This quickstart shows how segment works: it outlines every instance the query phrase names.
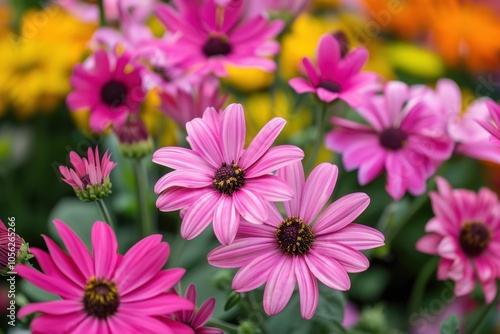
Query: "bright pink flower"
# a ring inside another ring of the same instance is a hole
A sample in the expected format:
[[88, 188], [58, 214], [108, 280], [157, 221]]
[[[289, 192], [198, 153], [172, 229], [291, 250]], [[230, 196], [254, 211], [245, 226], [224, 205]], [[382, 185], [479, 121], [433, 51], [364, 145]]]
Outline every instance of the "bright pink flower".
[[408, 86], [401, 82], [391, 82], [386, 85], [384, 96], [375, 96], [365, 106], [357, 108], [358, 112], [370, 125], [361, 124], [348, 120], [336, 117], [332, 118], [332, 122], [338, 128], [326, 135], [326, 146], [334, 151], [342, 153], [344, 166], [349, 171], [358, 168], [358, 180], [361, 185], [369, 183], [385, 170], [387, 174], [386, 190], [395, 200], [399, 200], [407, 190], [414, 195], [420, 195], [424, 193], [426, 188], [426, 180], [433, 175], [440, 164], [451, 156], [454, 147], [453, 142], [447, 135], [446, 125], [442, 116], [433, 109], [426, 106], [423, 102], [413, 99], [408, 101], [409, 95]]
[[107, 196], [111, 191], [111, 183], [109, 177], [110, 173], [117, 164], [110, 160], [111, 155], [106, 151], [101, 161], [97, 145], [94, 153], [89, 146], [87, 153], [87, 158], [81, 158], [76, 152], [72, 151], [69, 156], [73, 169], [66, 166], [59, 166], [59, 170], [63, 177], [62, 180], [73, 187], [78, 197], [82, 200], [93, 200]]
[[[179, 311], [172, 314], [172, 317], [177, 321], [185, 324], [189, 326], [195, 330], [195, 334], [223, 334], [223, 330], [216, 328], [203, 326], [210, 320], [215, 308], [215, 298], [209, 298], [203, 303], [197, 311], [192, 310], [184, 311]], [[185, 298], [190, 301], [196, 306], [197, 298], [196, 289], [195, 285], [190, 284], [186, 290]]]
[[271, 174], [272, 171], [302, 159], [304, 155], [303, 151], [296, 146], [284, 145], [270, 148], [286, 123], [283, 118], [274, 118], [256, 135], [245, 151], [246, 128], [243, 107], [239, 104], [231, 104], [220, 114], [213, 108], [206, 108], [202, 118], [196, 118], [186, 124], [187, 139], [192, 149], [177, 147], [165, 147], [155, 151], [152, 161], [175, 170], [159, 179], [155, 186], [155, 192], [160, 195], [156, 204], [161, 211], [171, 211], [187, 209], [181, 225], [181, 235], [187, 239], [192, 239], [199, 235], [212, 221], [215, 234], [222, 244], [228, 244], [232, 242], [237, 232], [241, 217], [255, 224], [262, 224], [268, 217], [267, 201], [278, 201], [289, 200], [293, 195], [293, 189], [283, 180]]
[[160, 320], [161, 316], [182, 310], [192, 310], [195, 305], [170, 290], [179, 282], [184, 273], [185, 269], [174, 269], [162, 270], [169, 255], [169, 245], [161, 240], [161, 235], [154, 235], [144, 238], [136, 244], [123, 256], [119, 254], [116, 237], [111, 228], [104, 222], [95, 222], [92, 229], [92, 253], [90, 253], [75, 232], [63, 223], [56, 220], [54, 224], [67, 249], [67, 253], [57, 246], [55, 242], [44, 236], [49, 253], [37, 248], [31, 249], [43, 271], [24, 265], [15, 266], [20, 276], [41, 289], [59, 296], [60, 300], [28, 304], [19, 310], [19, 317], [38, 312], [43, 313], [31, 322], [31, 328], [34, 332], [45, 333], [86, 333], [90, 334], [119, 333], [173, 333], [170, 327]]
[[215, 77], [207, 76], [197, 84], [193, 85], [187, 89], [181, 88], [177, 88], [174, 92], [170, 93], [165, 92], [160, 94], [161, 102], [160, 110], [175, 121], [180, 127], [185, 127], [186, 123], [197, 117], [202, 117], [204, 110], [208, 107], [212, 107], [219, 111], [227, 98], [227, 95], [220, 95], [219, 82]]
[[425, 86], [415, 86], [416, 96], [421, 97], [429, 107], [435, 108], [437, 113], [442, 113], [447, 122], [448, 135], [458, 144], [456, 150], [459, 153], [478, 159], [487, 160], [500, 163], [500, 155], [497, 147], [489, 141], [489, 135], [487, 131], [476, 122], [479, 121], [488, 122], [491, 118], [488, 111], [487, 104], [488, 99], [484, 98], [477, 99], [464, 110], [462, 104], [462, 95], [459, 86], [453, 81], [449, 79], [440, 79], [437, 83], [435, 92], [431, 89]]
[[11, 271], [9, 265], [17, 263], [17, 256], [23, 242], [22, 238], [18, 235], [12, 231], [8, 230], [4, 223], [0, 219], [0, 272], [5, 271]]
[[496, 281], [500, 276], [500, 261], [498, 257], [500, 250], [500, 204], [496, 195], [488, 189], [482, 188], [478, 193], [464, 189], [452, 189], [445, 179], [438, 177], [436, 181], [438, 186], [438, 192], [431, 192], [430, 196], [435, 216], [427, 224], [425, 230], [429, 233], [418, 241], [416, 247], [420, 252], [441, 256], [437, 276], [441, 280], [451, 279], [455, 281], [455, 295], [462, 296], [470, 294], [474, 288], [477, 278], [484, 291], [486, 301], [490, 303], [496, 295]]
[[279, 49], [279, 43], [270, 39], [277, 35], [282, 29], [284, 24], [280, 19], [269, 23], [266, 17], [260, 15], [246, 20], [242, 20], [242, 1], [232, 1], [225, 6], [217, 4], [215, 0], [173, 0], [176, 9], [169, 5], [158, 5], [158, 17], [171, 33], [178, 34], [179, 38], [170, 51], [174, 54], [180, 55], [184, 60], [184, 65], [204, 73], [212, 72], [219, 76], [227, 76], [226, 65], [230, 64], [238, 66], [254, 67], [269, 71], [274, 71], [276, 66], [273, 60], [267, 58], [276, 54]]
[[363, 47], [359, 47], [342, 56], [341, 46], [338, 41], [334, 36], [327, 34], [321, 38], [317, 52], [317, 58], [318, 72], [309, 58], [303, 58], [303, 64], [308, 76], [309, 82], [302, 78], [293, 78], [289, 82], [292, 88], [299, 94], [306, 93], [316, 93], [319, 99], [327, 103], [340, 99], [348, 103], [351, 107], [355, 108], [364, 103], [367, 98], [379, 90], [378, 75], [372, 72], [360, 72], [368, 59], [368, 51]]
[[112, 57], [102, 50], [98, 50], [83, 64], [75, 65], [70, 81], [74, 90], [67, 96], [67, 105], [73, 111], [78, 111], [90, 109], [90, 125], [93, 131], [103, 132], [110, 123], [123, 123], [130, 112], [134, 114], [145, 97], [140, 74], [140, 68], [130, 62], [130, 56], [126, 53]]
[[491, 136], [489, 138], [492, 143], [497, 147], [500, 146], [500, 105], [492, 101], [487, 101], [486, 104], [490, 114], [492, 120], [486, 121], [479, 119], [477, 120], [480, 125], [489, 132]]
[[229, 268], [241, 267], [234, 278], [232, 286], [238, 292], [250, 291], [266, 283], [263, 303], [265, 312], [269, 315], [274, 315], [282, 311], [290, 299], [297, 283], [299, 288], [300, 295], [301, 315], [308, 320], [314, 315], [318, 302], [318, 288], [317, 279], [330, 288], [343, 291], [350, 289], [350, 280], [347, 273], [362, 272], [368, 268], [370, 262], [359, 250], [369, 249], [383, 245], [384, 237], [379, 231], [363, 225], [351, 224], [368, 206], [370, 199], [365, 193], [355, 193], [344, 196], [330, 205], [320, 213], [331, 196], [337, 180], [338, 170], [335, 165], [324, 163], [316, 167], [305, 182], [302, 163], [298, 162], [278, 170], [279, 176], [292, 185], [296, 193], [292, 200], [284, 203], [286, 214], [284, 218], [274, 203], [268, 203], [269, 219], [262, 225], [242, 223], [237, 238], [231, 245], [218, 247], [208, 254], [208, 262], [216, 267]]

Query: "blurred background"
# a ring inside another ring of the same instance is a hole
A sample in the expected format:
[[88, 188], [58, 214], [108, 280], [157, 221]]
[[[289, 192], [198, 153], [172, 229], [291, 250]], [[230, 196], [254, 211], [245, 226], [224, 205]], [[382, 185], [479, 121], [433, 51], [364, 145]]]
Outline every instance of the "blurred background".
[[[65, 98], [70, 91], [69, 79], [74, 65], [84, 60], [89, 53], [88, 42], [99, 25], [67, 10], [63, 3], [71, 1], [23, 0], [0, 1], [0, 220], [15, 216], [17, 233], [33, 246], [44, 247], [40, 234], [50, 234], [49, 222], [80, 210], [83, 222], [99, 215], [94, 205], [78, 202], [72, 189], [60, 180], [58, 165], [67, 164], [69, 151], [86, 152], [87, 147], [102, 144], [113, 152], [113, 160], [125, 167], [111, 173], [114, 192], [109, 201], [120, 227], [122, 246], [125, 250], [135, 240], [133, 219], [137, 212], [131, 166], [120, 155], [112, 138], [90, 132], [87, 113], [70, 113], [65, 104]], [[297, 97], [287, 85], [288, 80], [301, 74], [302, 57], [313, 57], [321, 34], [343, 31], [349, 46], [364, 45], [370, 51], [370, 58], [365, 70], [375, 71], [387, 80], [401, 80], [409, 84], [425, 84], [433, 87], [438, 79], [445, 77], [455, 80], [462, 89], [464, 109], [478, 97], [486, 96], [499, 101], [500, 94], [500, 1], [492, 0], [336, 0], [315, 0], [308, 3], [305, 11], [275, 12], [269, 14], [287, 19], [287, 28], [279, 37], [282, 49], [277, 57], [278, 69], [275, 74], [253, 69], [230, 68], [230, 77], [223, 79], [224, 88], [229, 95], [228, 101], [238, 101], [245, 107], [250, 138], [273, 116], [282, 116], [290, 121], [280, 137], [281, 141], [300, 143], [315, 135], [308, 126], [312, 123], [311, 100], [297, 104]], [[423, 226], [432, 215], [427, 197], [406, 199], [383, 210], [392, 202], [384, 190], [383, 177], [366, 187], [358, 187], [355, 172], [344, 174], [334, 197], [360, 189], [376, 199], [362, 218], [364, 224], [373, 225], [393, 210], [405, 212], [402, 221], [410, 219], [411, 223], [400, 229], [397, 225], [388, 227], [387, 246], [376, 254], [370, 270], [354, 276], [349, 298], [355, 313], [360, 313], [372, 327], [365, 331], [372, 333], [404, 332], [411, 331], [411, 319], [415, 306], [425, 308], [413, 320], [414, 324], [429, 311], [433, 321], [444, 316], [442, 311], [449, 305], [465, 311], [470, 302], [455, 301], [432, 305], [428, 303], [452, 292], [445, 283], [431, 279], [424, 300], [412, 301], [412, 290], [417, 282], [417, 275], [431, 257], [415, 252], [415, 241], [424, 234]], [[455, 186], [476, 189], [484, 185], [498, 192], [500, 185], [499, 166], [462, 157], [454, 157], [442, 172]], [[174, 123], [158, 111], [158, 96], [151, 91], [141, 111], [157, 147], [177, 144], [179, 131]], [[179, 241], [178, 249], [189, 249], [180, 263], [196, 268], [197, 262], [202, 262], [210, 246], [197, 253]], [[176, 214], [160, 214], [154, 210], [167, 240], [174, 242], [175, 229], [165, 222], [178, 219]], [[153, 15], [146, 23], [160, 37], [164, 28]], [[151, 164], [148, 174], [152, 185], [162, 172]], [[323, 148], [318, 161], [337, 161], [331, 152]], [[0, 295], [0, 315], [3, 319], [7, 300], [2, 291]], [[204, 235], [201, 241], [213, 246], [213, 240]], [[191, 276], [196, 276], [205, 269], [193, 269]], [[495, 319], [490, 319], [489, 328], [495, 328]], [[151, 189], [151, 208], [155, 199]], [[69, 222], [78, 229], [79, 222]], [[215, 292], [224, 297], [226, 292]]]

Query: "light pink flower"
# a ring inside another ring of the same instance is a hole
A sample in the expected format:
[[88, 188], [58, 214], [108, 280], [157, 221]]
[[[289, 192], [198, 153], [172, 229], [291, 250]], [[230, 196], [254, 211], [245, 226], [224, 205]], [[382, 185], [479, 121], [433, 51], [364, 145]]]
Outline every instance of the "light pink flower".
[[358, 168], [358, 182], [362, 185], [368, 184], [384, 171], [387, 172], [386, 190], [395, 200], [399, 200], [407, 190], [414, 195], [420, 195], [424, 193], [426, 188], [426, 180], [433, 175], [440, 164], [451, 156], [454, 145], [452, 140], [448, 137], [443, 117], [433, 109], [427, 107], [421, 100], [409, 100], [409, 90], [407, 85], [401, 82], [391, 82], [386, 85], [383, 96], [374, 96], [368, 104], [356, 110], [370, 125], [362, 124], [336, 117], [332, 118], [332, 123], [338, 127], [326, 135], [326, 146], [334, 151], [342, 153], [344, 166], [349, 171]]
[[[187, 325], [194, 329], [195, 334], [223, 334], [223, 331], [221, 329], [210, 327], [204, 326], [210, 319], [214, 311], [215, 307], [215, 298], [209, 298], [201, 305], [197, 311], [192, 310], [184, 311], [179, 311], [172, 314], [172, 316], [176, 321]], [[191, 302], [196, 306], [197, 299], [196, 288], [192, 283], [187, 289], [184, 297]]]
[[217, 4], [215, 0], [174, 0], [175, 9], [170, 5], [159, 5], [157, 13], [159, 18], [171, 33], [177, 34], [178, 39], [171, 49], [172, 54], [180, 55], [184, 59], [183, 64], [188, 67], [204, 73], [212, 72], [219, 76], [227, 76], [226, 64], [258, 68], [268, 71], [274, 71], [276, 67], [275, 62], [267, 57], [277, 54], [280, 45], [271, 39], [282, 30], [284, 23], [280, 20], [269, 22], [267, 18], [261, 15], [246, 20], [242, 19], [242, 7], [243, 1], [234, 1], [224, 5]]
[[72, 186], [75, 192], [80, 199], [85, 201], [93, 200], [107, 196], [111, 191], [111, 183], [109, 177], [110, 173], [117, 164], [110, 160], [111, 155], [106, 150], [101, 161], [97, 145], [94, 153], [89, 146], [87, 153], [87, 158], [81, 158], [76, 152], [72, 151], [69, 156], [73, 169], [66, 166], [59, 166], [59, 170], [62, 175], [62, 181]]
[[161, 240], [161, 235], [154, 235], [144, 238], [136, 244], [123, 256], [118, 253], [118, 246], [115, 234], [105, 222], [95, 222], [92, 228], [92, 254], [86, 247], [74, 231], [60, 221], [55, 220], [54, 224], [67, 249], [67, 253], [57, 246], [55, 242], [44, 236], [49, 253], [37, 248], [31, 249], [43, 271], [24, 265], [16, 265], [16, 270], [20, 276], [41, 289], [62, 298], [55, 301], [32, 303], [20, 308], [18, 316], [22, 318], [33, 313], [41, 312], [31, 323], [31, 330], [40, 333], [85, 333], [89, 334], [122, 333], [173, 333], [170, 327], [161, 321], [160, 317], [181, 310], [193, 310], [194, 306], [191, 302], [170, 291], [174, 285], [178, 283], [186, 270], [174, 269], [162, 270], [169, 255], [169, 245]]
[[221, 95], [219, 82], [215, 77], [207, 76], [198, 83], [188, 88], [178, 88], [174, 91], [169, 93], [168, 92], [160, 93], [161, 103], [160, 110], [175, 121], [180, 127], [185, 127], [186, 123], [197, 117], [202, 117], [204, 110], [208, 107], [212, 107], [219, 111], [227, 98], [227, 95]]
[[435, 216], [427, 223], [425, 230], [429, 233], [418, 241], [416, 247], [420, 252], [441, 256], [437, 276], [441, 280], [451, 279], [455, 281], [455, 295], [462, 296], [470, 294], [474, 288], [477, 279], [484, 292], [486, 301], [490, 303], [494, 298], [497, 290], [496, 281], [500, 276], [500, 261], [498, 257], [500, 250], [500, 204], [496, 195], [488, 189], [484, 188], [480, 189], [478, 193], [465, 189], [452, 189], [445, 179], [438, 177], [436, 181], [438, 186], [438, 192], [431, 192], [430, 196]]
[[340, 99], [348, 103], [351, 107], [355, 108], [361, 105], [372, 95], [380, 89], [380, 85], [378, 81], [378, 74], [371, 72], [360, 72], [368, 59], [368, 51], [363, 47], [359, 47], [342, 56], [342, 47], [334, 36], [326, 34], [320, 40], [317, 52], [317, 70], [311, 60], [305, 57], [303, 60], [303, 64], [308, 76], [309, 81], [302, 78], [294, 78], [289, 81], [290, 86], [299, 94], [308, 93], [316, 93], [319, 99], [327, 103]]
[[491, 118], [487, 106], [487, 98], [478, 98], [465, 109], [462, 103], [462, 95], [459, 86], [453, 81], [449, 79], [440, 79], [437, 83], [435, 92], [431, 89], [427, 87], [417, 87], [415, 96], [421, 97], [429, 107], [435, 108], [437, 113], [442, 113], [447, 122], [448, 135], [457, 143], [456, 151], [460, 153], [471, 157], [477, 159], [487, 160], [500, 163], [500, 155], [497, 147], [489, 141], [489, 134], [484, 128], [479, 125], [477, 121], [488, 122]]
[[289, 13], [294, 16], [298, 16], [302, 12], [304, 11], [311, 2], [311, 0], [255, 0], [251, 1], [246, 1], [245, 15], [249, 17], [261, 14], [265, 12], [284, 12]]
[[123, 123], [129, 113], [136, 113], [145, 96], [141, 81], [140, 68], [130, 62], [130, 56], [126, 53], [114, 57], [102, 50], [98, 50], [83, 64], [75, 65], [70, 81], [74, 90], [67, 97], [67, 105], [73, 111], [90, 110], [90, 126], [94, 132], [103, 132], [110, 123]]
[[318, 302], [318, 288], [317, 279], [330, 288], [343, 291], [350, 289], [350, 280], [347, 273], [362, 272], [368, 268], [370, 261], [359, 251], [384, 245], [384, 236], [375, 229], [363, 225], [351, 224], [368, 206], [370, 199], [365, 193], [355, 193], [344, 196], [330, 205], [321, 213], [331, 196], [337, 180], [338, 170], [335, 165], [324, 163], [316, 167], [306, 181], [301, 163], [297, 162], [278, 171], [279, 176], [292, 185], [296, 193], [292, 200], [284, 203], [286, 214], [284, 218], [274, 203], [268, 203], [269, 219], [262, 225], [242, 223], [236, 240], [230, 245], [218, 247], [208, 254], [208, 262], [216, 267], [229, 268], [240, 267], [231, 285], [238, 293], [253, 290], [267, 282], [264, 291], [263, 303], [265, 312], [269, 315], [274, 315], [282, 311], [291, 297], [297, 283], [298, 284], [302, 317], [309, 319], [314, 315]]
[[490, 114], [491, 118], [489, 121], [486, 121], [479, 119], [477, 121], [481, 126], [489, 132], [491, 136], [489, 138], [492, 143], [498, 148], [500, 145], [500, 105], [492, 101], [487, 101], [486, 104]]
[[155, 192], [160, 195], [155, 205], [162, 211], [172, 211], [186, 209], [180, 232], [185, 239], [195, 239], [213, 220], [213, 228], [216, 236], [222, 244], [228, 244], [232, 242], [237, 232], [241, 217], [255, 224], [262, 224], [268, 217], [267, 201], [278, 201], [289, 200], [293, 195], [293, 189], [283, 180], [271, 174], [272, 171], [302, 159], [304, 155], [303, 151], [296, 146], [284, 145], [270, 148], [286, 123], [283, 118], [274, 118], [256, 135], [245, 151], [246, 128], [243, 107], [239, 104], [231, 104], [220, 114], [213, 108], [206, 108], [202, 118], [196, 118], [186, 124], [187, 140], [192, 148], [170, 147], [161, 148], [153, 154], [153, 161], [175, 170], [159, 179], [155, 186]]
[[[99, 22], [99, 9], [96, 0], [95, 2], [82, 0], [63, 0], [56, 3], [60, 5], [65, 9], [82, 20], [89, 22]], [[118, 20], [119, 16], [119, 4], [120, 0], [103, 0], [106, 16], [106, 20], [114, 22]]]

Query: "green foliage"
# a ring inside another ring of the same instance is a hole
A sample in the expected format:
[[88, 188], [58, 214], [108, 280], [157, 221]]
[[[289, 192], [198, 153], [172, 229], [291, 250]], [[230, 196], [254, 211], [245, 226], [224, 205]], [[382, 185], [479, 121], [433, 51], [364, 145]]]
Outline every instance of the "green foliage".
[[459, 321], [456, 315], [452, 313], [441, 325], [440, 330], [440, 334], [458, 334], [459, 332]]

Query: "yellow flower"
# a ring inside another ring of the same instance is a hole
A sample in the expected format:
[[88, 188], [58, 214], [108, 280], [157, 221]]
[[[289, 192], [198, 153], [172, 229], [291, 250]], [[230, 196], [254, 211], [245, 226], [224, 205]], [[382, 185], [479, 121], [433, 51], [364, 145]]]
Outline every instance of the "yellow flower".
[[170, 119], [159, 110], [160, 102], [160, 98], [156, 90], [151, 90], [146, 96], [146, 98], [141, 107], [141, 117], [152, 137], [157, 139], [156, 140], [158, 147], [178, 145], [178, 137], [180, 137], [179, 130], [175, 122]]
[[0, 62], [2, 66], [0, 73], [0, 99], [13, 108], [19, 119], [26, 119], [38, 112], [47, 112], [52, 110], [70, 90], [69, 79], [72, 67], [80, 60], [86, 44], [96, 27], [92, 24], [83, 23], [74, 17], [64, 12], [60, 6], [48, 6], [43, 10], [26, 12], [22, 18], [19, 37], [12, 32], [0, 40]]
[[274, 78], [274, 74], [258, 69], [232, 66], [228, 66], [227, 69], [229, 73], [229, 76], [225, 78], [222, 78], [222, 82], [229, 85], [234, 87], [242, 92], [251, 92], [267, 88], [272, 85]]
[[385, 54], [390, 63], [396, 68], [415, 76], [430, 79], [436, 79], [443, 76], [445, 71], [445, 68], [441, 58], [435, 52], [427, 50], [409, 43], [401, 42], [398, 42], [387, 45], [385, 48]]

